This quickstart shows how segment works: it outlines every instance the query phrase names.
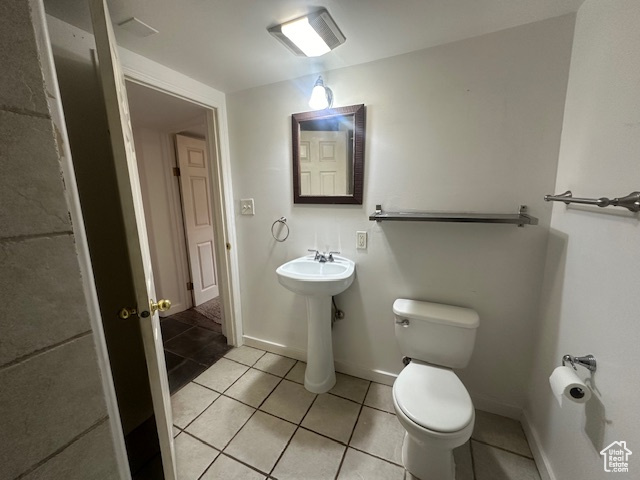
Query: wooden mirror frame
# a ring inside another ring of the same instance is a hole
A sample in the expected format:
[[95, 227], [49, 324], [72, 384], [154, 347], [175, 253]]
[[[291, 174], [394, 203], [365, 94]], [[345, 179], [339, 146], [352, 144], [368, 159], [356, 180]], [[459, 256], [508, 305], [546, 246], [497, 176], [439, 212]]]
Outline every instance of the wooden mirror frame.
[[[293, 188], [294, 196], [294, 204], [363, 204], [364, 158], [365, 130], [365, 108], [364, 104], [355, 105], [330, 109], [320, 111], [297, 113], [292, 115]], [[299, 154], [300, 132], [300, 122], [330, 118], [338, 116], [349, 116], [354, 115], [353, 166], [353, 195], [335, 196], [300, 195], [300, 169]]]

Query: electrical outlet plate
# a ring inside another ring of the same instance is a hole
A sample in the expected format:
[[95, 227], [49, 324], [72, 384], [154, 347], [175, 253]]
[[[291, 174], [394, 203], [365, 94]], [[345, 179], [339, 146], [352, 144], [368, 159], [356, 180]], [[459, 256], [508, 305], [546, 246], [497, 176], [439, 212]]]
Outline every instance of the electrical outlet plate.
[[254, 205], [254, 201], [253, 197], [248, 199], [241, 199], [240, 202], [241, 214], [244, 215], [254, 215], [255, 213]]
[[367, 232], [365, 231], [357, 231], [356, 234], [356, 248], [359, 249], [366, 249], [367, 247]]

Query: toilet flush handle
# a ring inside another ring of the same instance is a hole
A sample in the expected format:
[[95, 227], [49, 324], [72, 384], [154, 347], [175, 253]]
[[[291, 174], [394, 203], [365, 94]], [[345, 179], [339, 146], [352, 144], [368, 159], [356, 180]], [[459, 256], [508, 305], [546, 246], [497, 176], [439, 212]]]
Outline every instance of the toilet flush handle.
[[396, 319], [395, 323], [404, 327], [408, 327], [410, 325], [410, 321], [408, 318], [405, 318], [401, 319]]

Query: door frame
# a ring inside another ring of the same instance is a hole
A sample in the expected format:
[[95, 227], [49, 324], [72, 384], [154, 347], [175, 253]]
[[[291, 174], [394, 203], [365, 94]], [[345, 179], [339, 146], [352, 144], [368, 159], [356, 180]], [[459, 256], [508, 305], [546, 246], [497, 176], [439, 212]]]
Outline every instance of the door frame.
[[[170, 74], [172, 78], [164, 79], [146, 72], [160, 69], [158, 65], [141, 56], [119, 49], [125, 80], [144, 86], [198, 105], [205, 109], [205, 121], [211, 181], [210, 191], [215, 232], [221, 232], [216, 235], [215, 242], [221, 301], [224, 312], [224, 321], [228, 343], [235, 346], [243, 345], [239, 277], [239, 265], [237, 256], [235, 218], [233, 214], [233, 200], [225, 99], [222, 93], [217, 97], [198, 90], [195, 85], [189, 85], [186, 79], [178, 78], [175, 71], [169, 69], [165, 72], [157, 72], [165, 75]], [[127, 61], [135, 57], [134, 61]]]

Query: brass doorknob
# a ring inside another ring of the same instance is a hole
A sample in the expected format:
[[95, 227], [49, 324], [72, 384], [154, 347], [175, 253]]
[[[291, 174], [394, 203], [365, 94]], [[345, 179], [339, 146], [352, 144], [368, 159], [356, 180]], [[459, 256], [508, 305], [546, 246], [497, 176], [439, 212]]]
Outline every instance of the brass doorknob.
[[170, 309], [171, 307], [171, 301], [166, 299], [161, 299], [156, 303], [152, 300], [151, 299], [150, 306], [152, 313], [154, 313], [157, 311], [164, 312]]

